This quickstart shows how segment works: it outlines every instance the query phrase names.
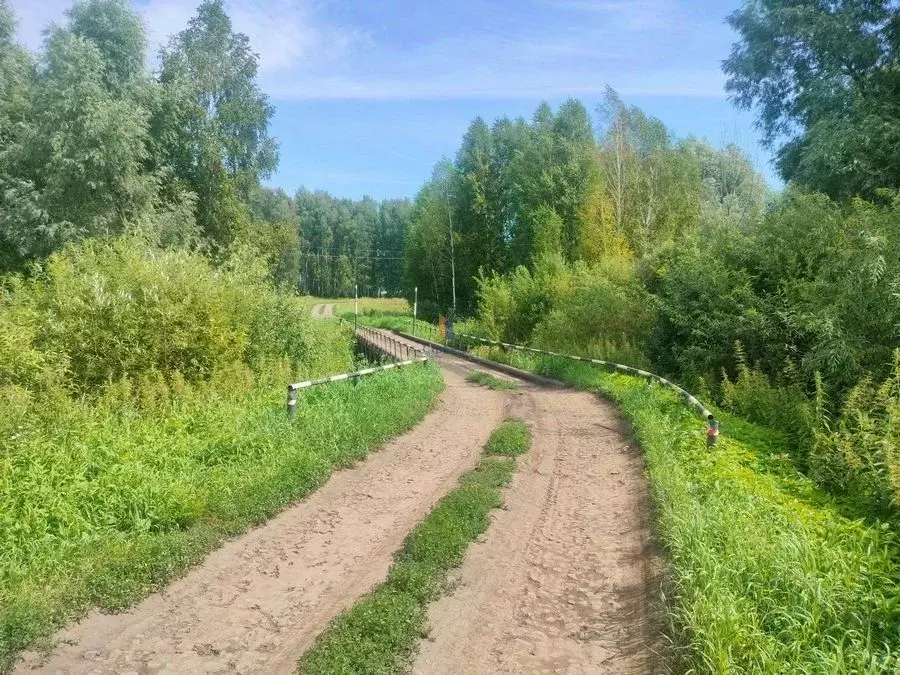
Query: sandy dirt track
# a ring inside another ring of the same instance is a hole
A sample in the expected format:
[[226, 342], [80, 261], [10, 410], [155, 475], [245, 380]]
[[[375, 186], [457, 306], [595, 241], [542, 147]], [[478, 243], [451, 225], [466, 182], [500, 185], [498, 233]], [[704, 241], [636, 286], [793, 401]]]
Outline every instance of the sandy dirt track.
[[663, 561], [652, 543], [651, 514], [641, 455], [632, 445], [614, 407], [589, 394], [567, 390], [549, 390], [528, 385], [515, 400], [513, 414], [529, 421], [533, 432], [533, 451], [523, 459], [505, 496], [505, 509], [497, 513], [484, 539], [469, 548], [463, 566], [452, 575], [453, 592], [432, 605], [429, 615], [430, 637], [423, 642], [413, 670], [417, 673], [649, 673], [661, 671], [659, 628], [655, 603]]
[[334, 311], [335, 303], [321, 303], [313, 306], [311, 312], [312, 316], [315, 318], [331, 318], [334, 316], [333, 311]]
[[660, 558], [652, 546], [649, 503], [641, 455], [631, 444], [614, 408], [589, 394], [526, 384], [516, 393], [500, 393], [465, 382], [465, 374], [476, 367], [460, 358], [438, 355], [447, 386], [437, 406], [416, 429], [395, 440], [356, 467], [336, 474], [326, 486], [264, 525], [225, 545], [182, 579], [122, 615], [95, 614], [58, 635], [59, 645], [49, 656], [30, 652], [18, 666], [18, 672], [294, 672], [297, 660], [331, 619], [384, 579], [393, 555], [406, 535], [476, 461], [491, 430], [508, 414], [527, 419], [534, 433], [533, 450], [524, 457], [486, 536], [470, 547], [462, 567], [453, 574], [453, 592], [433, 604], [429, 612], [430, 631], [413, 666], [416, 673], [565, 672], [649, 673], [659, 671], [659, 641], [653, 602], [657, 594]]

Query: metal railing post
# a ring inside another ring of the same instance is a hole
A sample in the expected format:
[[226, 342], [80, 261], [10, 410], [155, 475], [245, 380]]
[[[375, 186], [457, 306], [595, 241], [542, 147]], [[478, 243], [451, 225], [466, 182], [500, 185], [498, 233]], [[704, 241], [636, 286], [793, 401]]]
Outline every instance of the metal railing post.
[[288, 385], [287, 411], [289, 420], [293, 420], [296, 416], [297, 400], [297, 396], [296, 391], [293, 386]]

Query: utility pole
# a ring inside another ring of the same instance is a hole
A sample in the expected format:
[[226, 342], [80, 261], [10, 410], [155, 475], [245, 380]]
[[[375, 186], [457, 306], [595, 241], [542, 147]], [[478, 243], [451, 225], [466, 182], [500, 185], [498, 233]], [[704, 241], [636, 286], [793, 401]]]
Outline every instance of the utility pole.
[[451, 264], [452, 286], [452, 303], [454, 317], [456, 314], [457, 303], [456, 300], [456, 287], [455, 260], [453, 234], [452, 219], [452, 210], [448, 194], [445, 191], [445, 198], [447, 202], [447, 207], [449, 224], [450, 240]]
[[418, 290], [417, 285], [414, 289], [414, 296], [413, 319], [413, 325], [412, 332], [413, 336], [416, 336], [416, 331], [417, 309], [417, 300]]
[[355, 302], [355, 323], [354, 328], [356, 329], [358, 326], [358, 284], [354, 284]]

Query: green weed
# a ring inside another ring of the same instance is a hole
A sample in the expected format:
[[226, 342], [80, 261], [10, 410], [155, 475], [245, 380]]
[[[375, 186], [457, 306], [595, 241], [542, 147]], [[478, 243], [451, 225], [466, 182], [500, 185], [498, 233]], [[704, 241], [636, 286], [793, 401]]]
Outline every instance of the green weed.
[[496, 390], [501, 390], [514, 391], [520, 388], [518, 384], [512, 381], [498, 378], [488, 373], [477, 371], [472, 371], [466, 377], [467, 381]]
[[529, 428], [523, 421], [515, 419], [509, 419], [497, 428], [491, 436], [485, 448], [485, 455], [515, 457], [527, 451], [531, 442], [531, 434]]
[[468, 544], [489, 527], [491, 511], [503, 505], [500, 489], [508, 485], [516, 465], [513, 456], [527, 450], [531, 436], [517, 433], [515, 442], [496, 439], [510, 437], [510, 430], [524, 423], [509, 420], [495, 430], [485, 447], [485, 456], [493, 445], [511, 457], [485, 457], [474, 471], [462, 477], [459, 486], [442, 499], [424, 522], [409, 535], [389, 571], [387, 581], [364, 599], [335, 619], [326, 631], [320, 635], [312, 649], [304, 655], [299, 665], [300, 673], [394, 673], [407, 670], [418, 642], [425, 630], [427, 604], [440, 594], [447, 571], [461, 564]]

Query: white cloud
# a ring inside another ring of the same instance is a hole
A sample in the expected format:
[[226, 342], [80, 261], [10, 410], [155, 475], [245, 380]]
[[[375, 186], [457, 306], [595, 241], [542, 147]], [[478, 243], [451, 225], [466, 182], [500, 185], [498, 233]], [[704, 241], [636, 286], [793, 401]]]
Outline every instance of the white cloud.
[[[702, 44], [707, 26], [693, 26], [688, 18], [673, 29], [674, 18], [690, 9], [689, 0], [521, 0], [515, 8], [474, 0], [461, 17], [468, 25], [442, 24], [440, 30], [419, 29], [394, 2], [393, 29], [407, 29], [416, 39], [397, 39], [389, 26], [344, 25], [328, 18], [329, 0], [225, 0], [235, 29], [248, 35], [254, 50], [260, 55], [260, 84], [275, 99], [314, 100], [341, 99], [379, 100], [511, 98], [516, 99], [601, 94], [607, 82], [624, 94], [723, 98], [723, 79], [716, 62], [698, 63], [680, 52], [694, 44]], [[188, 23], [200, 0], [140, 0], [136, 5], [146, 20], [151, 54]], [[42, 29], [52, 20], [61, 21], [72, 0], [11, 0], [20, 20], [20, 37], [30, 48], [39, 48]]]

